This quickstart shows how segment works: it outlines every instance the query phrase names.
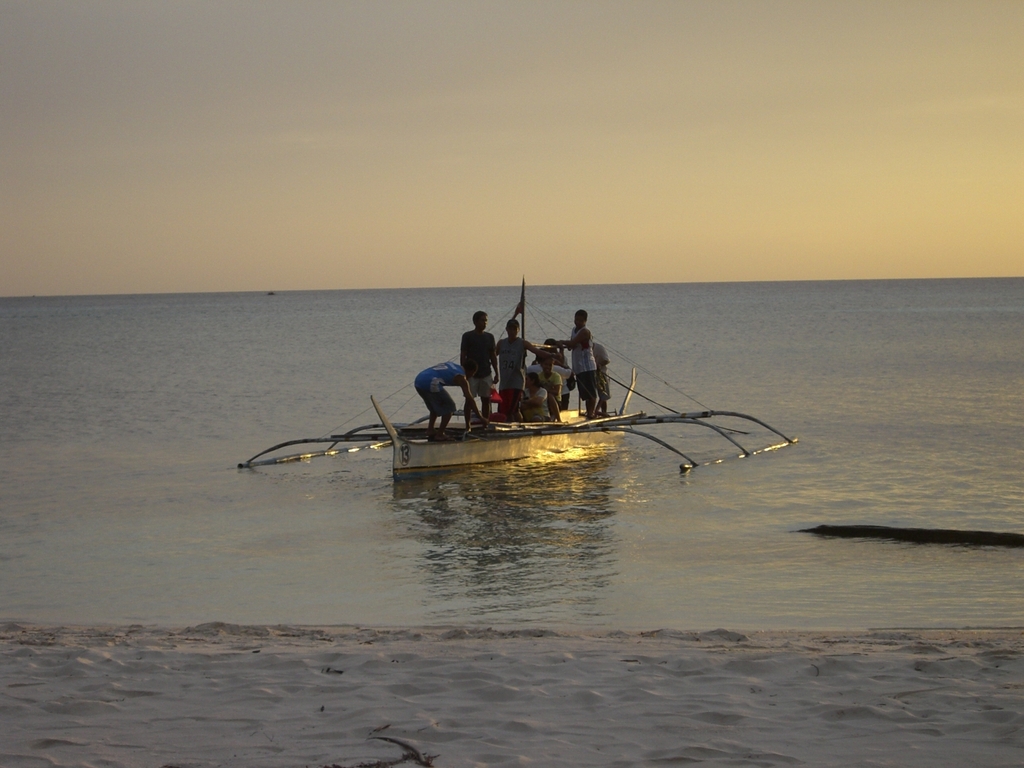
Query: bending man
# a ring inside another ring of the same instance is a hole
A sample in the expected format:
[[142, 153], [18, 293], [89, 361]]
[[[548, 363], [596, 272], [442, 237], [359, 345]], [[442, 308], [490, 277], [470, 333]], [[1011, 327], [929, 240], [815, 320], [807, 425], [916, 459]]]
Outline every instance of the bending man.
[[[470, 359], [465, 362], [465, 368], [452, 362], [445, 362], [424, 370], [417, 375], [414, 381], [414, 387], [427, 406], [430, 416], [427, 432], [427, 439], [441, 441], [448, 440], [445, 430], [452, 416], [457, 409], [454, 401], [444, 388], [450, 386], [457, 386], [461, 388], [465, 397], [464, 412], [467, 432], [471, 430], [470, 411], [476, 414], [487, 427], [488, 419], [482, 414], [471, 393], [467, 377], [471, 377], [477, 372], [476, 362]], [[440, 416], [439, 432], [435, 432], [435, 425]]]

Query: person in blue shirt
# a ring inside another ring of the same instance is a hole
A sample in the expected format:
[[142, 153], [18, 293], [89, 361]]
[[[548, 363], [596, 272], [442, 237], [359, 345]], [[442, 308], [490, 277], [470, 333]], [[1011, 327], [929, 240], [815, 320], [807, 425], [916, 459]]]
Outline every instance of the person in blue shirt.
[[[468, 381], [477, 371], [477, 363], [471, 359], [467, 359], [464, 367], [451, 362], [441, 363], [420, 372], [414, 380], [414, 387], [427, 406], [430, 416], [427, 432], [427, 440], [445, 441], [449, 439], [445, 430], [452, 416], [457, 409], [454, 401], [444, 388], [450, 386], [457, 386], [461, 388], [465, 397], [464, 413], [466, 417], [467, 431], [471, 430], [469, 414], [472, 410], [480, 419], [486, 427], [489, 420], [482, 414], [471, 393]], [[434, 429], [440, 417], [439, 430]]]

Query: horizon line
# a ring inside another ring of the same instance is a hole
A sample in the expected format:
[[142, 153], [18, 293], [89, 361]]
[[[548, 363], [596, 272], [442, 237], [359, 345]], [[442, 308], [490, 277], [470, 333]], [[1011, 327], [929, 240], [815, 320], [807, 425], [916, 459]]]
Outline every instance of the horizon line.
[[[16, 294], [0, 296], [0, 300], [21, 299], [89, 298], [194, 295], [230, 295], [239, 294], [276, 295], [288, 293], [303, 293], [349, 291], [451, 290], [467, 290], [517, 287], [519, 283], [494, 283], [485, 285], [411, 286], [340, 288], [316, 288], [225, 290], [167, 291], [54, 294]], [[833, 283], [905, 282], [985, 280], [1024, 280], [1023, 275], [939, 277], [868, 278], [793, 279], [763, 280], [679, 281], [584, 283], [545, 283], [531, 284], [532, 288], [552, 288], [653, 285], [738, 285], [742, 284]]]

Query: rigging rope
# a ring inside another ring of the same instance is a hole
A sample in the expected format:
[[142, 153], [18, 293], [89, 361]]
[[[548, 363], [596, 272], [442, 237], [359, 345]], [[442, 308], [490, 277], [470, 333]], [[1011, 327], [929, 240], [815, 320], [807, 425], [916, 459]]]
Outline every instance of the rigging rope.
[[[652, 398], [645, 395], [634, 388], [633, 394], [664, 409], [673, 413], [681, 413], [681, 410], [664, 404], [657, 401]], [[606, 373], [607, 378], [625, 388], [628, 390], [630, 385], [617, 379]]]
[[[329, 438], [333, 435], [339, 433], [342, 429], [358, 419], [373, 409], [371, 405], [353, 416], [344, 422], [327, 431], [321, 438]], [[385, 403], [396, 395], [413, 385], [408, 383], [381, 399], [380, 402]], [[405, 407], [413, 398], [411, 395], [397, 410]]]
[[[624, 360], [632, 366], [635, 367], [654, 379], [695, 403], [705, 410], [710, 410], [710, 408], [691, 395], [673, 385], [649, 369], [633, 360], [619, 350], [609, 345], [602, 341], [601, 343], [609, 350]], [[645, 396], [634, 390], [634, 393], [662, 407], [667, 407]], [[549, 321], [555, 322], [554, 317], [548, 316]], [[683, 410], [669, 408], [669, 410], [678, 411]], [[543, 311], [538, 309], [537, 311], [545, 314]], [[616, 380], [616, 383], [623, 384]]]

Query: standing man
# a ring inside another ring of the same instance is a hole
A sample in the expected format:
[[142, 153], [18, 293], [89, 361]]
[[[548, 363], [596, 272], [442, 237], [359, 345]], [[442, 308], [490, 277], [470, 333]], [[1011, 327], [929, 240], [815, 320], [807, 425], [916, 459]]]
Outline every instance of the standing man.
[[506, 324], [507, 338], [500, 339], [497, 345], [497, 356], [499, 364], [499, 379], [498, 390], [501, 401], [500, 412], [510, 421], [518, 421], [519, 406], [525, 386], [526, 368], [526, 351], [529, 350], [535, 354], [546, 354], [542, 349], [519, 337], [520, 323], [513, 316]]
[[608, 416], [608, 402], [610, 398], [610, 389], [609, 378], [607, 370], [610, 363], [610, 359], [606, 350], [602, 344], [594, 341], [593, 348], [597, 369], [596, 384], [598, 397], [597, 414], [604, 417]]
[[[476, 371], [475, 363], [469, 360], [465, 369], [451, 362], [442, 363], [421, 371], [414, 380], [414, 387], [426, 405], [430, 415], [427, 432], [427, 440], [448, 441], [445, 430], [456, 408], [454, 401], [445, 390], [445, 386], [459, 386], [466, 398], [464, 412], [467, 432], [471, 430], [470, 411], [476, 412], [486, 427], [488, 420], [479, 411], [469, 390], [468, 378]], [[440, 416], [440, 430], [435, 432], [435, 425]]]
[[596, 378], [597, 372], [597, 365], [593, 351], [592, 334], [586, 326], [588, 314], [585, 310], [581, 309], [574, 314], [574, 326], [569, 340], [559, 342], [561, 347], [572, 350], [572, 369], [576, 379], [580, 397], [585, 402], [587, 418], [594, 419], [596, 414], [597, 390]]
[[[493, 384], [497, 383], [499, 372], [494, 335], [485, 331], [488, 320], [487, 312], [479, 311], [473, 315], [474, 329], [463, 334], [460, 349], [460, 364], [465, 368], [469, 359], [476, 363], [476, 372], [468, 376], [470, 395], [481, 398], [483, 418], [490, 418], [490, 399]], [[492, 368], [495, 374], [492, 379], [491, 372]]]

